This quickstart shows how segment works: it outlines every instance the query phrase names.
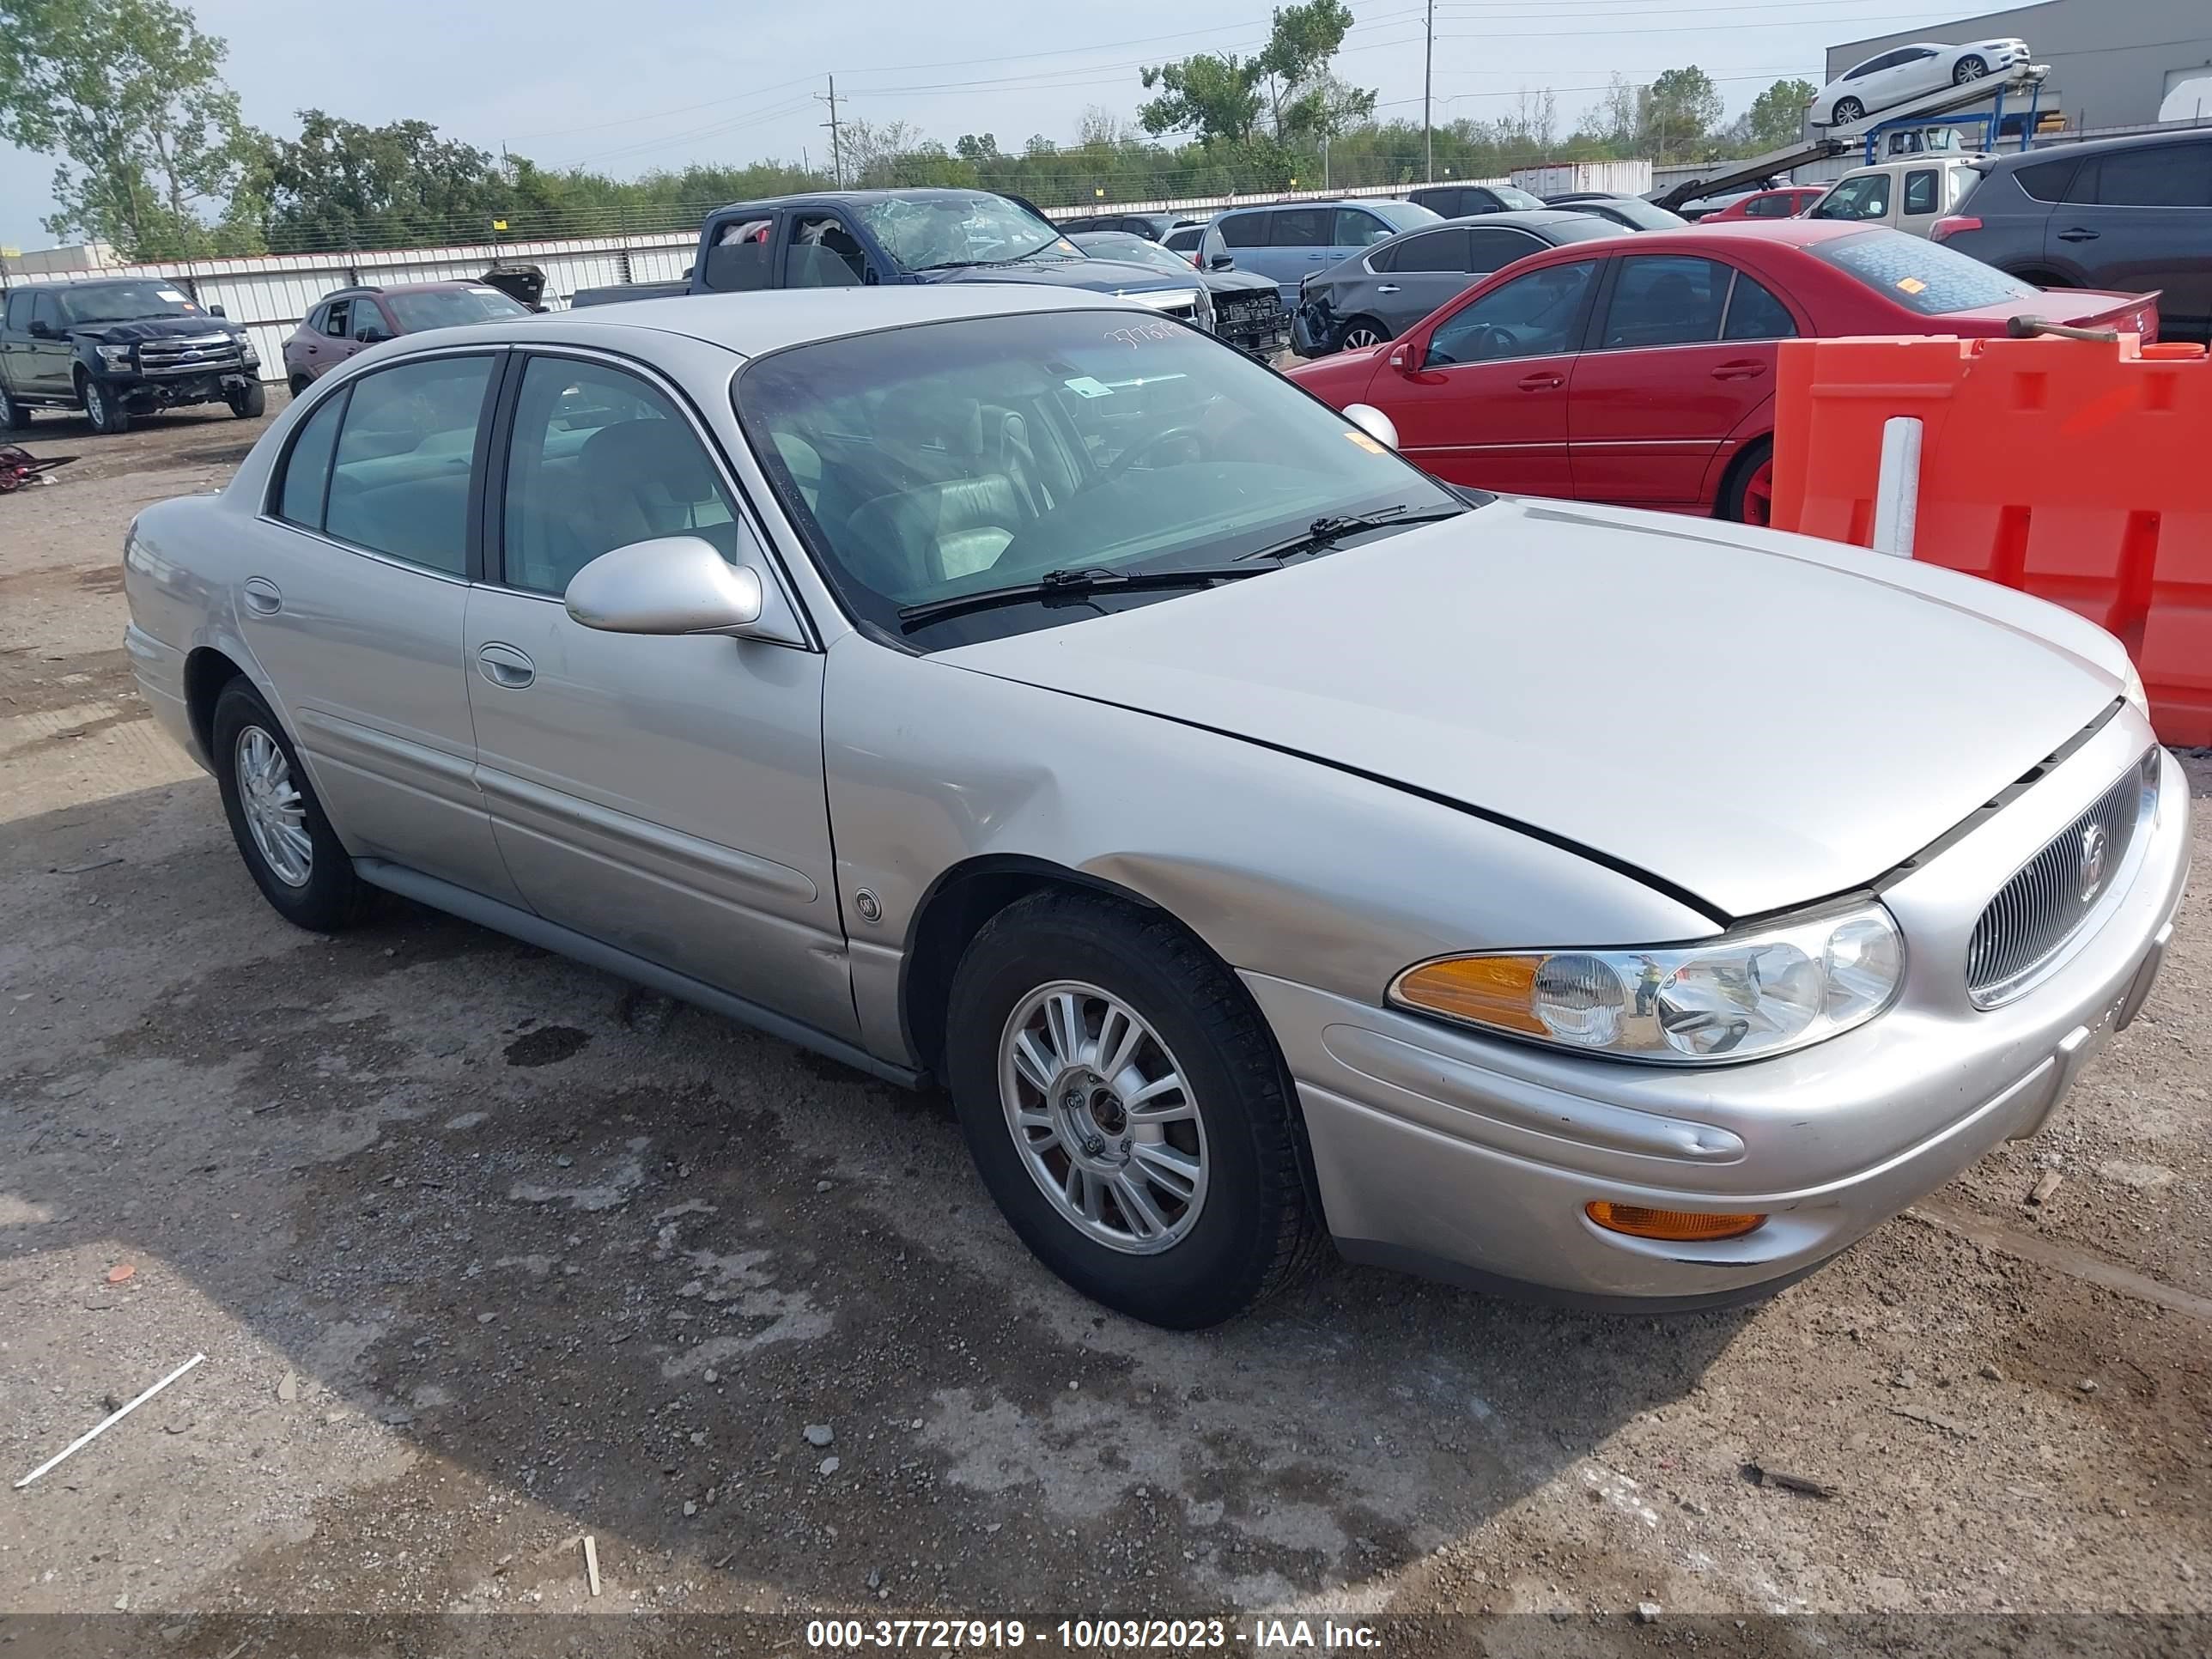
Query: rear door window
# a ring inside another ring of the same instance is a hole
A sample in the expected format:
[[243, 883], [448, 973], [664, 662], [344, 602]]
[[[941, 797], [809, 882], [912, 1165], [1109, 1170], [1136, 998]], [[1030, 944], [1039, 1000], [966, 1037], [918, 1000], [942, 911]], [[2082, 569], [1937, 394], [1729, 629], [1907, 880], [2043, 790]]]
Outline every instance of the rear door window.
[[2086, 158], [2065, 198], [2069, 202], [2123, 207], [2212, 207], [2212, 143], [2145, 146]]
[[1915, 168], [1905, 173], [1903, 195], [1903, 213], [1908, 216], [1924, 216], [1938, 211], [1938, 173], [1935, 168]]
[[338, 434], [325, 517], [326, 533], [368, 550], [455, 577], [466, 574], [468, 507], [476, 441], [495, 358], [485, 355], [418, 359], [368, 376], [354, 384]]
[[1274, 215], [1267, 211], [1235, 215], [1220, 222], [1219, 228], [1223, 240], [1229, 248], [1248, 248], [1270, 246], [1273, 240], [1272, 224]]
[[1276, 246], [1311, 247], [1330, 246], [1330, 210], [1326, 209], [1283, 209], [1273, 211], [1270, 245]]
[[1622, 259], [1599, 337], [1601, 349], [1617, 349], [1708, 342], [1718, 339], [1732, 268], [1692, 255], [1636, 256]]
[[8, 329], [19, 331], [27, 327], [32, 308], [33, 294], [30, 289], [20, 289], [8, 294], [4, 325]]
[[1738, 270], [1729, 301], [1723, 338], [1731, 341], [1750, 341], [1794, 337], [1797, 332], [1795, 321], [1787, 307], [1765, 287]]
[[733, 218], [720, 224], [704, 257], [703, 285], [712, 292], [755, 292], [772, 286], [773, 269], [770, 259], [774, 219], [763, 217]]
[[1459, 268], [1474, 273], [1488, 274], [1548, 246], [1537, 238], [1515, 229], [1475, 228], [1465, 233], [1468, 240], [1468, 263]]
[[322, 331], [330, 337], [343, 339], [349, 337], [349, 319], [351, 301], [345, 300], [337, 300], [330, 302], [323, 315], [320, 325]]
[[1376, 271], [1392, 273], [1434, 272], [1464, 272], [1468, 270], [1468, 232], [1458, 229], [1444, 229], [1409, 237], [1376, 254], [1371, 262]]

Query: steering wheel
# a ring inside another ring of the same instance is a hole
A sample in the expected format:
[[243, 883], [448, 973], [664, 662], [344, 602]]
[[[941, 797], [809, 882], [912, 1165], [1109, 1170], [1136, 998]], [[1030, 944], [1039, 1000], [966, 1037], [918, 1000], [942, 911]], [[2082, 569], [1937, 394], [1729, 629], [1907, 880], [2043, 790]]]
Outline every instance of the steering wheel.
[[1199, 459], [1206, 459], [1211, 453], [1211, 441], [1202, 428], [1192, 422], [1166, 428], [1123, 453], [1104, 469], [1103, 478], [1116, 479], [1133, 467], [1140, 459], [1170, 440], [1182, 438], [1194, 441], [1200, 448]]
[[1517, 351], [1519, 342], [1517, 336], [1509, 328], [1500, 325], [1490, 325], [1482, 329], [1477, 338], [1477, 356], [1481, 361], [1511, 356]]

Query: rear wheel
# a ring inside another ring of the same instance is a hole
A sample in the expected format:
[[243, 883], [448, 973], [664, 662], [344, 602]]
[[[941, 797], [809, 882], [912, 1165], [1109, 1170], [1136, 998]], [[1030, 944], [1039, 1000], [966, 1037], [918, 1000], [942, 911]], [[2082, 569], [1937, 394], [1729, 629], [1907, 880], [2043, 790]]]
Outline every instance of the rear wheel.
[[111, 387], [97, 379], [80, 374], [78, 380], [79, 394], [93, 431], [102, 435], [118, 435], [128, 431], [132, 419], [129, 410]]
[[0, 386], [0, 429], [16, 431], [27, 429], [32, 423], [32, 411], [15, 400], [3, 386]]
[[1986, 76], [1990, 73], [1988, 63], [1978, 55], [1970, 55], [1960, 59], [1954, 67], [1952, 78], [1954, 85], [1964, 85]]
[[311, 377], [303, 373], [295, 373], [290, 376], [288, 383], [291, 396], [296, 398], [305, 392], [312, 384]]
[[322, 933], [340, 931], [363, 914], [371, 896], [320, 807], [290, 740], [264, 702], [242, 677], [225, 684], [213, 711], [211, 746], [225, 811], [243, 861], [271, 906], [296, 926]]
[[1389, 329], [1371, 318], [1358, 317], [1349, 320], [1340, 331], [1335, 349], [1339, 350], [1364, 349], [1387, 342], [1393, 337]]
[[1721, 503], [1722, 516], [1735, 521], [1763, 526], [1771, 525], [1772, 517], [1773, 469], [1771, 438], [1762, 438], [1747, 446], [1730, 471]]
[[1289, 1090], [1270, 1035], [1243, 987], [1195, 940], [1166, 917], [1106, 897], [1052, 891], [1018, 902], [988, 924], [968, 949], [955, 975], [949, 1013], [945, 1069], [963, 1132], [981, 1177], [1015, 1231], [1040, 1259], [1077, 1290], [1124, 1314], [1170, 1328], [1190, 1329], [1221, 1322], [1291, 1283], [1319, 1256], [1323, 1238], [1299, 1169]]
[[1831, 125], [1849, 125], [1864, 118], [1866, 112], [1863, 104], [1856, 99], [1846, 98], [1838, 101], [1832, 108]]

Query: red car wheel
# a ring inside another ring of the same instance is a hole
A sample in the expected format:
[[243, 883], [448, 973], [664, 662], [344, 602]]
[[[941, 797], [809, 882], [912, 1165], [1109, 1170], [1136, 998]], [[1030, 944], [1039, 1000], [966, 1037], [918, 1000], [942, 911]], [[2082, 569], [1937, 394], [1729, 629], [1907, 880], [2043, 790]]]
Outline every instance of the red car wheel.
[[1742, 499], [1742, 522], [1765, 526], [1771, 524], [1773, 464], [1770, 456], [1759, 462], [1747, 479]]

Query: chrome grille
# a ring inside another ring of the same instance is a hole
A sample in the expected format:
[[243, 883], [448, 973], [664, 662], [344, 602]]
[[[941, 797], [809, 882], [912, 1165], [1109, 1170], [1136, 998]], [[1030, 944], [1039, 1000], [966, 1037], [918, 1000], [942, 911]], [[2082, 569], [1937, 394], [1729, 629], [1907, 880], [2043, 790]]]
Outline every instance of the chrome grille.
[[151, 373], [217, 370], [239, 367], [241, 361], [237, 340], [227, 332], [198, 337], [159, 338], [142, 342], [137, 351], [141, 370]]
[[2037, 854], [2002, 888], [1982, 913], [1968, 944], [1966, 986], [1976, 1006], [1985, 1007], [2002, 1002], [2015, 993], [2066, 944], [2118, 880], [2135, 839], [2155, 804], [2160, 750], [2154, 749]]

